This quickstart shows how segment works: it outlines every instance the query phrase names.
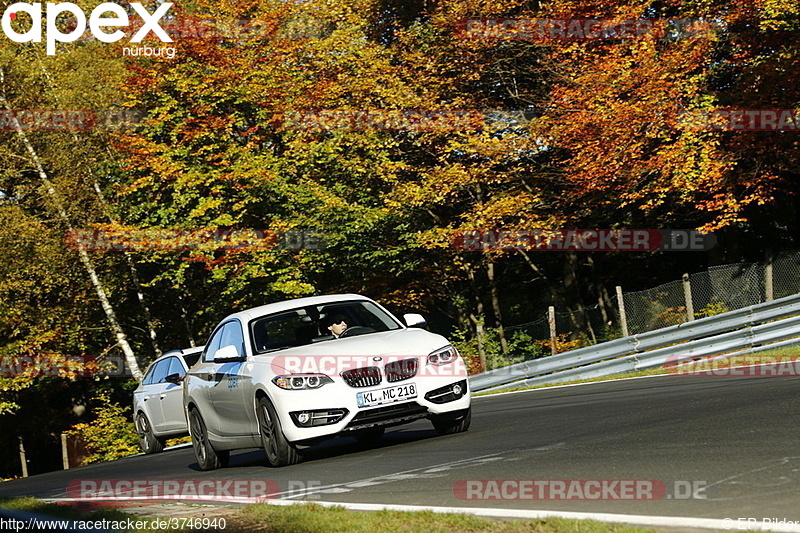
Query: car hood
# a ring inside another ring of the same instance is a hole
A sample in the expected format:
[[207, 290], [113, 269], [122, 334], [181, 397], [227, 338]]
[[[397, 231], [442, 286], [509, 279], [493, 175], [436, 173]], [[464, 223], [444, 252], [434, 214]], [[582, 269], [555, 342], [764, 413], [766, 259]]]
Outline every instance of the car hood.
[[426, 356], [432, 352], [450, 344], [446, 337], [416, 328], [404, 329], [330, 340], [298, 347], [289, 348], [256, 356], [256, 361], [268, 360], [274, 363], [282, 359], [290, 357], [346, 356], [356, 357], [379, 356], [391, 356], [399, 358], [406, 356]]

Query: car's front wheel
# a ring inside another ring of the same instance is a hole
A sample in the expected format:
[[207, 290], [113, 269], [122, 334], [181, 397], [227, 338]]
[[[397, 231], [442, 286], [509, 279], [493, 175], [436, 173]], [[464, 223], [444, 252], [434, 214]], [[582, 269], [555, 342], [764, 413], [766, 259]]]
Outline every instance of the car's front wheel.
[[206, 426], [198, 410], [194, 408], [189, 411], [189, 416], [190, 432], [194, 451], [199, 468], [204, 471], [216, 469], [227, 465], [229, 458], [229, 451], [215, 451], [209, 440]]
[[471, 407], [464, 411], [454, 414], [446, 414], [434, 416], [432, 422], [435, 429], [440, 435], [446, 435], [458, 433], [466, 431], [470, 427], [471, 421]]
[[140, 447], [145, 454], [151, 454], [161, 452], [164, 448], [165, 441], [156, 437], [153, 431], [149, 420], [143, 412], [138, 412], [135, 421], [135, 425], [139, 441]]
[[267, 397], [260, 397], [258, 405], [258, 419], [262, 445], [267, 456], [269, 464], [274, 467], [280, 467], [295, 464], [300, 461], [301, 457], [297, 449], [287, 441], [283, 433], [280, 421], [274, 407]]

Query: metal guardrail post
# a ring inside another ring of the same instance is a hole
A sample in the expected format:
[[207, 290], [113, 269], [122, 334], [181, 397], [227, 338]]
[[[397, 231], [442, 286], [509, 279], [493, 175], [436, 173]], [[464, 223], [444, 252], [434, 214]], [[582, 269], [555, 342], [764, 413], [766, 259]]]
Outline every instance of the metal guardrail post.
[[62, 458], [63, 468], [65, 470], [69, 469], [69, 459], [68, 450], [67, 433], [61, 433]]
[[768, 250], [766, 254], [765, 267], [765, 301], [769, 302], [773, 300], [774, 296], [773, 287], [773, 265], [774, 255], [772, 251]]
[[548, 320], [550, 336], [551, 347], [551, 351], [554, 356], [558, 352], [556, 328], [555, 315], [555, 310], [554, 306], [548, 306]]
[[687, 316], [687, 321], [694, 321], [695, 317], [694, 312], [689, 274], [685, 273], [682, 278], [686, 306]]
[[628, 337], [629, 335], [628, 327], [623, 295], [622, 288], [621, 286], [616, 286], [616, 292], [618, 304], [622, 334], [623, 337]]

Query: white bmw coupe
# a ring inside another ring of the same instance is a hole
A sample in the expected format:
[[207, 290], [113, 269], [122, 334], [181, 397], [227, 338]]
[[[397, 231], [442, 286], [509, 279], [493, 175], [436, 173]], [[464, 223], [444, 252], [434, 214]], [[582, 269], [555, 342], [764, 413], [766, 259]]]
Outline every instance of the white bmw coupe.
[[304, 298], [267, 305], [229, 315], [213, 331], [198, 362], [191, 368], [184, 385], [184, 405], [198, 465], [205, 471], [227, 465], [230, 450], [258, 447], [264, 448], [269, 464], [276, 467], [297, 463], [301, 458], [299, 449], [331, 437], [350, 435], [364, 441], [381, 439], [385, 428], [428, 417], [440, 435], [467, 431], [471, 418], [471, 401], [466, 366], [456, 350], [444, 337], [425, 330], [425, 320], [418, 314], [404, 315], [404, 324], [376, 302], [360, 295], [348, 294]]

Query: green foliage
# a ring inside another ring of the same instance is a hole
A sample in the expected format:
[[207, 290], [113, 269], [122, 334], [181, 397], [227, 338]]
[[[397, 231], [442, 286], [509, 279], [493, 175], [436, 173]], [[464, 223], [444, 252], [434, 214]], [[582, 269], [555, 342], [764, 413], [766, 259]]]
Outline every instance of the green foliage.
[[76, 424], [68, 433], [81, 438], [89, 454], [85, 462], [90, 463], [112, 460], [139, 453], [138, 440], [134, 425], [129, 419], [129, 409], [111, 401], [108, 393], [101, 393], [93, 400], [99, 405], [94, 409], [96, 417], [93, 422]]
[[[504, 354], [502, 350], [498, 328], [485, 328], [483, 339], [483, 347], [486, 359], [487, 369], [497, 368], [550, 355], [550, 348], [542, 341], [536, 341], [528, 333], [518, 330], [510, 333], [506, 332], [508, 343], [508, 353]], [[458, 330], [449, 338], [467, 362], [468, 368], [472, 371], [480, 369], [480, 362], [479, 339], [462, 330]]]
[[731, 310], [722, 302], [711, 302], [704, 307], [699, 311], [695, 313], [695, 317], [700, 318], [713, 316], [725, 313]]
[[[646, 533], [652, 530], [596, 521], [553, 518], [530, 520], [497, 520], [465, 514], [448, 513], [391, 511], [358, 512], [339, 507], [323, 507], [316, 504], [308, 503], [299, 505], [279, 506], [264, 504], [255, 504], [225, 511], [213, 517], [226, 520], [224, 530], [228, 533], [249, 533], [253, 531], [272, 533], [306, 532], [311, 533], [355, 533], [379, 531], [413, 533], [449, 533], [455, 531], [478, 533], [515, 533], [523, 531], [533, 533], [558, 533], [566, 531], [578, 533]], [[133, 514], [109, 507], [89, 510], [84, 507], [44, 502], [31, 498], [21, 498], [10, 500], [0, 500], [1, 507], [76, 521], [117, 521], [123, 529], [128, 519], [145, 520], [150, 526], [159, 522], [169, 525], [169, 517], [155, 516], [147, 513]], [[205, 507], [174, 504], [174, 508], [181, 511], [180, 517], [196, 519], [199, 523], [210, 520]], [[175, 529], [147, 527], [143, 530], [122, 530], [134, 532], [150, 531], [167, 533]]]

